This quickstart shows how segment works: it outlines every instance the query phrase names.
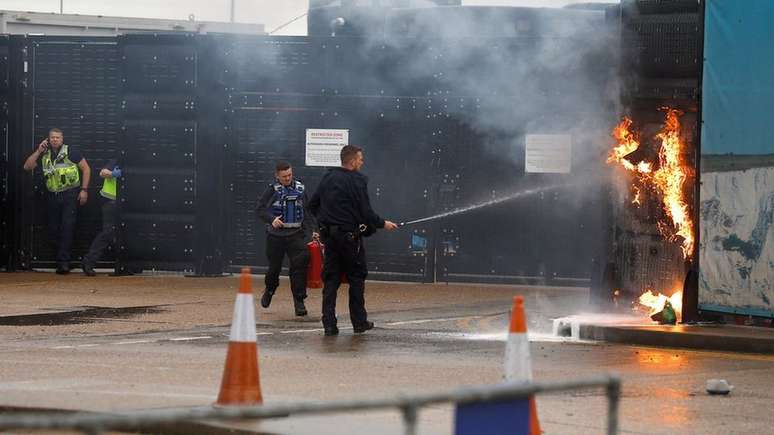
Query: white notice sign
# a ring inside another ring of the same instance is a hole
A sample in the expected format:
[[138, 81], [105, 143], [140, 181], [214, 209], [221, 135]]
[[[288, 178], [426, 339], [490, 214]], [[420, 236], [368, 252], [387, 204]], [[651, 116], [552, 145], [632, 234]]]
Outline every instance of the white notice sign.
[[341, 162], [340, 157], [340, 152], [343, 147], [348, 144], [348, 137], [349, 131], [346, 129], [306, 129], [306, 149], [305, 162], [306, 166], [340, 166]]
[[525, 159], [525, 171], [528, 173], [569, 173], [571, 169], [571, 135], [566, 135], [526, 134]]

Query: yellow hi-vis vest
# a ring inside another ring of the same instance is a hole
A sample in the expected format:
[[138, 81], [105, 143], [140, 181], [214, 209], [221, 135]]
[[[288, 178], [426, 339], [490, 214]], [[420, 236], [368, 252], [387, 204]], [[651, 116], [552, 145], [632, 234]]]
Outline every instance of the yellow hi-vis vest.
[[46, 187], [51, 192], [60, 192], [80, 186], [80, 173], [78, 165], [69, 160], [67, 145], [63, 145], [56, 158], [52, 162], [51, 155], [51, 148], [43, 155], [42, 160], [43, 173], [46, 180]]
[[101, 196], [102, 196], [111, 200], [115, 200], [117, 197], [117, 180], [111, 176], [111, 177], [104, 179], [102, 188], [100, 192]]

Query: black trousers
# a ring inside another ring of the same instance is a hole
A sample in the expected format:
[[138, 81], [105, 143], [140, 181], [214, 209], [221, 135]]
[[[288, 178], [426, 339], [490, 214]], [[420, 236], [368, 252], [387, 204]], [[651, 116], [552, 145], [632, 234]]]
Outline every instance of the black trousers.
[[289, 273], [291, 288], [294, 298], [301, 299], [306, 298], [307, 269], [309, 261], [309, 255], [306, 244], [306, 240], [303, 230], [288, 236], [278, 236], [267, 234], [266, 253], [269, 263], [269, 267], [265, 277], [265, 285], [267, 290], [271, 292], [275, 291], [279, 284], [279, 276], [285, 254], [289, 259]]
[[102, 206], [102, 225], [101, 230], [97, 235], [91, 244], [87, 253], [83, 258], [84, 265], [94, 266], [104, 253], [108, 246], [115, 243], [117, 216], [116, 201], [112, 200], [106, 200]]
[[368, 274], [364, 247], [362, 238], [357, 233], [334, 230], [323, 230], [321, 235], [325, 248], [323, 275], [324, 284], [322, 306], [322, 320], [324, 327], [329, 328], [337, 325], [336, 312], [336, 305], [337, 293], [341, 283], [341, 273], [345, 274], [349, 282], [349, 307], [350, 319], [353, 326], [359, 326], [367, 323], [367, 314], [364, 297], [365, 283]]
[[56, 259], [59, 267], [64, 267], [69, 268], [70, 255], [74, 234], [77, 216], [77, 205], [79, 189], [75, 188], [58, 193], [48, 192], [47, 204], [48, 230], [50, 242], [54, 245], [57, 252]]

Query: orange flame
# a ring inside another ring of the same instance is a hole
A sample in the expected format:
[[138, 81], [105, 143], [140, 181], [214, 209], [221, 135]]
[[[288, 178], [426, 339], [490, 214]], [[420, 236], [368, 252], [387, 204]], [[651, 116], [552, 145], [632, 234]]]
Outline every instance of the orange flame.
[[639, 136], [630, 130], [632, 120], [625, 116], [624, 118], [614, 129], [612, 134], [615, 138], [619, 146], [614, 147], [609, 154], [607, 159], [607, 163], [620, 163], [628, 170], [634, 170], [634, 165], [623, 157], [636, 150], [639, 146]]
[[641, 193], [640, 189], [636, 186], [632, 186], [634, 193], [632, 203], [637, 205], [641, 205], [641, 199], [640, 197]]
[[[679, 118], [684, 112], [670, 108], [661, 108], [667, 113], [664, 126], [655, 138], [661, 141], [659, 153], [659, 169], [654, 172], [652, 162], [641, 161], [635, 165], [628, 161], [625, 157], [638, 149], [640, 145], [639, 135], [631, 130], [632, 122], [627, 116], [613, 129], [612, 135], [616, 140], [617, 144], [608, 155], [607, 163], [618, 163], [627, 170], [633, 172], [643, 186], [653, 186], [655, 193], [659, 195], [664, 211], [671, 222], [658, 222], [658, 229], [667, 240], [680, 242], [683, 255], [686, 259], [692, 256], [695, 239], [693, 232], [693, 226], [685, 193], [685, 183], [693, 174], [683, 158], [684, 144], [680, 137], [680, 125]], [[642, 201], [641, 189], [633, 185], [633, 203], [639, 205]]]
[[690, 170], [683, 159], [684, 145], [680, 138], [680, 125], [678, 117], [682, 115], [681, 111], [669, 108], [662, 108], [666, 113], [666, 122], [660, 133], [655, 137], [661, 140], [661, 147], [659, 153], [660, 168], [653, 174], [653, 180], [662, 196], [662, 201], [665, 212], [672, 222], [672, 227], [671, 231], [662, 225], [662, 234], [669, 239], [675, 241], [678, 236], [682, 237], [682, 249], [684, 258], [688, 258], [692, 255], [694, 242], [693, 226], [684, 192], [684, 185], [690, 174]]
[[678, 320], [681, 319], [682, 305], [682, 291], [675, 291], [672, 296], [668, 297], [666, 295], [656, 292], [655, 294], [652, 290], [648, 290], [640, 296], [638, 300], [638, 303], [643, 306], [650, 309], [649, 315], [652, 315], [663, 310], [667, 300], [669, 301], [678, 317]]

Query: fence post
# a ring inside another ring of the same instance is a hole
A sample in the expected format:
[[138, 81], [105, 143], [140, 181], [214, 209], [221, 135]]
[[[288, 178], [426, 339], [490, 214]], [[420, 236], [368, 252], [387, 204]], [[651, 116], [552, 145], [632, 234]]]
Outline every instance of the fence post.
[[608, 435], [618, 435], [618, 427], [619, 421], [618, 417], [621, 391], [621, 380], [616, 376], [611, 376], [607, 385], [608, 407], [608, 429], [607, 431]]
[[416, 406], [412, 405], [407, 405], [402, 408], [403, 418], [404, 423], [405, 427], [404, 435], [416, 435], [417, 413]]

